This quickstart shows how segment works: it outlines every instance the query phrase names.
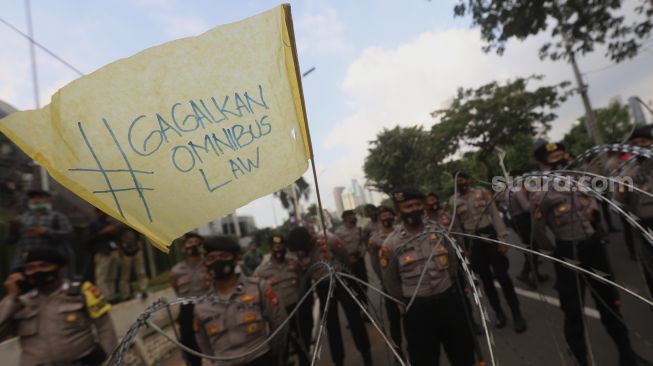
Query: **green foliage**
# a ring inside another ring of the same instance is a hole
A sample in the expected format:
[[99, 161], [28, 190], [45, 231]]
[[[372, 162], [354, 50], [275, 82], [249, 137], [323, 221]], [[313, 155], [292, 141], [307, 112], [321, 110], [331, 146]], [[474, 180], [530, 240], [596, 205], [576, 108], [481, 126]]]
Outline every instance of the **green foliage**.
[[432, 135], [439, 143], [440, 153], [435, 155], [446, 156], [471, 149], [477, 153], [474, 157], [485, 167], [485, 171], [480, 177], [487, 180], [493, 174], [492, 161], [497, 152], [497, 147], [507, 151], [519, 140], [529, 139], [538, 134], [549, 130], [550, 123], [558, 116], [552, 111], [567, 99], [570, 93], [567, 88], [570, 83], [566, 82], [551, 86], [542, 86], [532, 90], [527, 90], [528, 82], [535, 80], [541, 80], [542, 76], [534, 75], [527, 78], [519, 78], [504, 85], [493, 82], [474, 89], [459, 89], [457, 95], [449, 108], [434, 112], [434, 117], [440, 117], [440, 122], [432, 127]]
[[370, 187], [377, 190], [388, 194], [395, 189], [408, 185], [422, 185], [427, 183], [425, 172], [431, 171], [436, 165], [429, 153], [432, 149], [432, 140], [429, 133], [420, 126], [404, 127], [398, 126], [390, 130], [385, 129], [377, 135], [377, 139], [371, 142], [363, 168]]
[[[596, 109], [595, 114], [597, 121], [597, 125], [603, 135], [606, 144], [619, 143], [623, 141], [633, 127], [630, 121], [629, 110], [627, 105], [616, 102], [611, 104], [605, 108]], [[585, 116], [581, 116], [578, 120], [576, 124], [565, 134], [562, 141], [570, 150], [575, 156], [590, 148], [594, 145], [587, 132], [585, 125]]]
[[[281, 202], [283, 207], [287, 210], [294, 212], [292, 192], [288, 189], [283, 189], [279, 191], [274, 193], [274, 196], [278, 197]], [[297, 196], [298, 200], [304, 199], [308, 199], [311, 191], [309, 183], [302, 177], [301, 177], [294, 182], [294, 186], [298, 193]]]
[[550, 32], [550, 40], [542, 45], [539, 52], [542, 59], [548, 57], [555, 60], [568, 56], [569, 52], [584, 54], [592, 52], [597, 45], [606, 45], [606, 56], [616, 62], [634, 57], [648, 38], [653, 27], [653, 3], [649, 0], [638, 0], [634, 18], [628, 21], [623, 17], [622, 0], [576, 0], [572, 1], [550, 0], [533, 0], [525, 1], [503, 0], [459, 0], [454, 9], [455, 16], [471, 15], [473, 26], [480, 26], [482, 38], [487, 42], [484, 51], [489, 52], [494, 50], [499, 54], [504, 53], [507, 42], [512, 39], [522, 40], [543, 32]]

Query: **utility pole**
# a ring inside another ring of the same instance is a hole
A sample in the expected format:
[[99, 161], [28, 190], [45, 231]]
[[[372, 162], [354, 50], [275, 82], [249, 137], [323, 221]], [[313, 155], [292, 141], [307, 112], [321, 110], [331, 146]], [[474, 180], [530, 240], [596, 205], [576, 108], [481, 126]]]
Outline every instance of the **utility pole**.
[[[33, 89], [36, 109], [40, 109], [40, 103], [39, 99], [40, 97], [38, 79], [36, 59], [34, 43], [30, 0], [25, 0], [27, 24], [28, 28], [28, 33], [30, 45], [30, 54], [33, 83]], [[46, 170], [43, 166], [39, 166], [41, 189], [45, 191], [49, 191], [49, 178]]]
[[601, 132], [598, 127], [595, 115], [590, 103], [589, 97], [587, 93], [587, 84], [585, 84], [575, 59], [575, 54], [569, 45], [567, 48], [567, 52], [569, 56], [569, 59], [573, 69], [575, 77], [585, 110], [586, 114], [585, 125], [589, 135], [595, 145], [599, 145], [603, 144], [603, 138]]

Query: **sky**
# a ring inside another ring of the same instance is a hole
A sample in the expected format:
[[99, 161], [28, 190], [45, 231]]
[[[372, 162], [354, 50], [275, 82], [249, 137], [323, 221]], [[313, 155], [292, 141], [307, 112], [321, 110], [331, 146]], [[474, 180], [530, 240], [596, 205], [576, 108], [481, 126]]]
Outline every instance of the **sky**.
[[[479, 30], [471, 27], [470, 18], [453, 18], [453, 0], [417, 0], [393, 1], [389, 0], [291, 1], [301, 71], [317, 68], [303, 80], [308, 119], [314, 145], [316, 169], [323, 202], [326, 208], [334, 211], [333, 187], [349, 185], [352, 178], [365, 183], [362, 167], [369, 143], [384, 128], [421, 124], [427, 128], [436, 122], [429, 113], [447, 105], [459, 87], [471, 88], [496, 80], [501, 82], [534, 74], [545, 74], [542, 85], [574, 80], [571, 66], [565, 62], [541, 61], [536, 52], [548, 36], [544, 33], [523, 42], [510, 41], [503, 56], [483, 53]], [[239, 20], [277, 6], [279, 2], [259, 0], [238, 1], [160, 0], [62, 1], [31, 0], [34, 39], [86, 74], [116, 60], [174, 39], [198, 35], [216, 26]], [[594, 107], [606, 106], [615, 96], [624, 100], [635, 94], [653, 106], [653, 46], [634, 59], [616, 65], [606, 58], [602, 48], [577, 60], [589, 86], [589, 95]], [[0, 61], [0, 99], [20, 109], [36, 108], [30, 63], [28, 42], [0, 23], [0, 40], [4, 49]], [[39, 88], [39, 105], [46, 105], [55, 91], [80, 76], [37, 48], [36, 54]], [[253, 215], [259, 227], [281, 224], [288, 215], [275, 198], [268, 196], [255, 201], [238, 210], [238, 214]], [[580, 97], [575, 96], [556, 111], [559, 116], [548, 136], [554, 140], [561, 138], [584, 112]], [[0, 18], [27, 32], [25, 2], [16, 0], [0, 0]], [[310, 169], [304, 176], [314, 186]]]

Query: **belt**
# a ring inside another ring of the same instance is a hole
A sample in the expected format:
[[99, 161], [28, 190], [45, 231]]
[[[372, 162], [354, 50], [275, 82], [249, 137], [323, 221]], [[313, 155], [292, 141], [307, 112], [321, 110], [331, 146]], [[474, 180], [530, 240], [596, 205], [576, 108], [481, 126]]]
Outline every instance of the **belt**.
[[478, 235], [482, 236], [486, 235], [491, 236], [496, 234], [496, 231], [492, 225], [491, 224], [484, 227], [476, 229], [475, 232]]
[[436, 302], [450, 297], [455, 294], [455, 290], [454, 285], [452, 285], [446, 290], [438, 294], [433, 295], [425, 297], [416, 297], [414, 301], [416, 303], [427, 303]]

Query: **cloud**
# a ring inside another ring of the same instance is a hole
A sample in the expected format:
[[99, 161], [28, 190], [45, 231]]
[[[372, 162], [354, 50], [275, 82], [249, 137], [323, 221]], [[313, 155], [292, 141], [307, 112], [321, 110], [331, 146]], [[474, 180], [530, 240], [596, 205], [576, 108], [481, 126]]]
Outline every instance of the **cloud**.
[[345, 26], [338, 20], [336, 10], [332, 8], [328, 8], [318, 14], [308, 14], [303, 16], [296, 22], [298, 39], [298, 52], [303, 53], [326, 54], [335, 54], [352, 51], [352, 46], [346, 41], [345, 34]]
[[[503, 57], [483, 53], [481, 49], [483, 44], [476, 29], [452, 29], [444, 31], [426, 32], [405, 43], [392, 48], [372, 47], [363, 50], [349, 66], [341, 87], [350, 110], [347, 116], [336, 124], [321, 143], [323, 149], [343, 149], [342, 157], [328, 166], [324, 179], [325, 191], [330, 192], [335, 185], [345, 185], [349, 177], [363, 177], [362, 168], [368, 145], [383, 128], [420, 124], [428, 128], [435, 122], [428, 113], [447, 105], [459, 87], [476, 87], [495, 80], [503, 81], [533, 74], [542, 74], [546, 76], [541, 84], [553, 84], [565, 80], [574, 80], [570, 65], [565, 62], [540, 61], [536, 52], [545, 39], [543, 35], [524, 42], [510, 42]], [[591, 97], [595, 107], [605, 106], [611, 97], [618, 95], [628, 96], [636, 94], [648, 100], [653, 94], [653, 73], [647, 63], [651, 58], [644, 55], [636, 59], [589, 76]], [[554, 123], [550, 136], [555, 139], [560, 138], [576, 118], [584, 113], [579, 96], [574, 96], [558, 110], [559, 119]], [[583, 70], [593, 70], [611, 63], [600, 50], [579, 60]]]

